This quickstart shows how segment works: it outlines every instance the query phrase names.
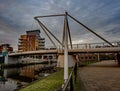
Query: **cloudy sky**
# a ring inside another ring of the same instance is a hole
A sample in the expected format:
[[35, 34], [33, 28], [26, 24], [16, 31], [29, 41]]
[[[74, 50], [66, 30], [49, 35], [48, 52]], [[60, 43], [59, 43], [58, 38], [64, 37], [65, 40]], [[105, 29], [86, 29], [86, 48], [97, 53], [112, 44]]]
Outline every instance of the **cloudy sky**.
[[[102, 36], [108, 40], [109, 41], [119, 41], [120, 39], [120, 0], [0, 0], [0, 44], [3, 43], [9, 43], [15, 48], [13, 49], [17, 49], [18, 42], [18, 38], [19, 38], [21, 34], [25, 34], [25, 31], [39, 28], [39, 27], [35, 21], [34, 22], [34, 17], [36, 16], [52, 14], [60, 14], [65, 12], [66, 11], [71, 15], [73, 16]], [[71, 19], [69, 18], [70, 29], [71, 31], [73, 43], [86, 43], [101, 42], [101, 40], [76, 23]], [[45, 18], [40, 21], [43, 21], [46, 26], [60, 39], [59, 37], [62, 35], [63, 23], [63, 17], [59, 17], [55, 18]], [[45, 37], [43, 32], [42, 36]]]

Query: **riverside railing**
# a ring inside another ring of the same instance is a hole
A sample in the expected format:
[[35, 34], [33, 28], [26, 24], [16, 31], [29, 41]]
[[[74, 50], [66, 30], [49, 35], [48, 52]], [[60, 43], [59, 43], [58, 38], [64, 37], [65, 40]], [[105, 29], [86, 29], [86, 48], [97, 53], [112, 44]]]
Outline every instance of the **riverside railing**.
[[70, 91], [75, 91], [76, 82], [77, 74], [77, 63], [74, 64], [76, 65], [74, 65], [70, 74], [67, 81], [65, 82], [63, 87], [62, 90], [63, 91], [67, 91], [68, 88], [70, 88]]

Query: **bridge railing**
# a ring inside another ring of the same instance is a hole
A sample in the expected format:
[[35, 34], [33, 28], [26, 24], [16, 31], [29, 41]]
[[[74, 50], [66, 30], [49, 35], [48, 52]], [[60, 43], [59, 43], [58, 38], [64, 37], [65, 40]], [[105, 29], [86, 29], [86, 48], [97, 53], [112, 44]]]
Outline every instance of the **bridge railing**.
[[[78, 44], [73, 44], [73, 49], [84, 49], [97, 48], [103, 48], [112, 47], [108, 44], [103, 42], [104, 43], [92, 43]], [[120, 47], [120, 42], [112, 42], [112, 43], [114, 46], [115, 47]], [[70, 48], [70, 47], [69, 46], [69, 48]]]
[[[73, 49], [84, 49], [97, 48], [104, 48], [111, 47], [111, 46], [104, 42], [100, 43], [91, 43], [79, 44], [75, 44], [71, 45], [73, 46]], [[44, 50], [56, 50], [56, 48], [52, 46], [46, 46]], [[115, 47], [120, 47], [120, 41], [116, 41], [118, 42], [111, 42], [114, 46]], [[64, 48], [58, 45], [57, 48], [58, 49], [60, 50]], [[12, 53], [21, 53], [18, 51], [12, 51], [14, 52], [9, 52]], [[70, 45], [68, 45], [68, 48], [71, 49]]]
[[75, 91], [76, 82], [77, 74], [77, 63], [74, 64], [76, 65], [74, 65], [72, 70], [69, 76], [67, 81], [65, 82], [63, 87], [62, 90], [63, 91], [67, 91], [68, 87], [70, 90], [71, 91]]
[[[75, 44], [71, 45], [73, 46], [73, 49], [84, 49], [97, 48], [103, 48], [112, 47], [110, 45], [104, 42], [100, 42], [102, 43], [89, 43], [79, 44]], [[111, 42], [114, 46], [115, 47], [120, 47], [120, 41], [116, 41], [118, 42]], [[56, 49], [56, 48], [52, 46], [48, 46], [44, 49], [47, 50], [52, 50]], [[57, 46], [58, 49], [62, 49], [62, 47], [61, 46]], [[68, 48], [71, 49], [71, 47], [72, 46], [68, 45]]]

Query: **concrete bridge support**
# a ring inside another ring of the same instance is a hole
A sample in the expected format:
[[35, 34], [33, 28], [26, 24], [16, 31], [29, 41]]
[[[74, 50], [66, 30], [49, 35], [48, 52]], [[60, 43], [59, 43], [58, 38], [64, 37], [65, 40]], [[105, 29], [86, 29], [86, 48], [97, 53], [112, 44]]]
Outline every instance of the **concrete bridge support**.
[[9, 57], [7, 54], [5, 57], [4, 64], [14, 64], [18, 63], [18, 57]]
[[117, 60], [119, 67], [120, 65], [120, 54], [118, 52], [117, 54]]
[[[64, 54], [60, 54], [58, 57], [57, 63], [57, 67], [59, 67], [63, 68], [64, 66]], [[76, 61], [77, 61], [75, 57], [72, 55], [68, 55], [68, 65], [69, 67], [73, 67]]]

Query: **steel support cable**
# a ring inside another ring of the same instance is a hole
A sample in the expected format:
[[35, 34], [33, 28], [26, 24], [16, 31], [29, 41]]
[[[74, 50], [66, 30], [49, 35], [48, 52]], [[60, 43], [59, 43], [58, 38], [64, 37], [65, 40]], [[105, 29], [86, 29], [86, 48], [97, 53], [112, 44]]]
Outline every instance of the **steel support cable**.
[[[63, 32], [62, 44], [64, 44], [65, 32], [65, 18], [64, 21]], [[62, 47], [64, 47], [63, 45]]]
[[55, 38], [57, 42], [63, 46], [63, 44], [57, 39], [55, 35], [51, 33], [49, 29], [41, 22], [35, 17], [34, 19], [36, 19], [47, 31], [48, 32]]
[[36, 19], [43, 30], [50, 40], [54, 46], [56, 49], [57, 47], [54, 42], [46, 31], [38, 19], [36, 17]]
[[69, 37], [71, 49], [73, 49], [72, 45], [72, 41], [71, 36], [69, 25], [67, 16], [67, 12], [65, 12], [65, 16], [67, 27]]
[[65, 14], [57, 14], [55, 15], [51, 15], [41, 16], [37, 16], [34, 18], [39, 18], [50, 17], [54, 17], [61, 16], [65, 16]]
[[57, 47], [53, 40], [52, 39], [46, 31], [42, 25], [41, 27], [44, 31], [45, 33], [48, 37], [56, 49], [57, 49]]
[[74, 20], [85, 28], [89, 31], [96, 35], [98, 37], [107, 43], [111, 46], [114, 47], [111, 43], [99, 35], [91, 29], [76, 19], [67, 13], [68, 16]]
[[34, 23], [34, 19], [31, 26], [31, 31], [33, 29]]
[[36, 21], [34, 20], [33, 20], [30, 30], [34, 29], [35, 28], [39, 29], [39, 28]]

